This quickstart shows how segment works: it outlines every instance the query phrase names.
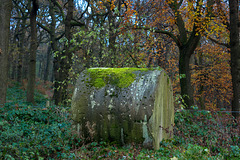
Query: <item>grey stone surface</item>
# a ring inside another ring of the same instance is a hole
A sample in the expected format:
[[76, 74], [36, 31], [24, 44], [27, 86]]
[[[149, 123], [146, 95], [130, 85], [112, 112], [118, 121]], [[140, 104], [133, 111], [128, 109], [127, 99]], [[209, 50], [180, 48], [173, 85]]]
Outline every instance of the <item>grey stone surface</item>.
[[97, 141], [106, 141], [122, 145], [132, 144], [132, 142], [143, 145], [144, 147], [158, 149], [160, 141], [164, 138], [165, 139], [172, 138], [173, 134], [174, 112], [173, 96], [171, 82], [165, 71], [163, 70], [142, 69], [136, 68], [94, 68], [83, 71], [80, 75], [75, 87], [74, 93], [72, 99], [72, 104], [71, 108], [74, 122], [73, 126], [82, 136], [86, 138], [90, 136]]

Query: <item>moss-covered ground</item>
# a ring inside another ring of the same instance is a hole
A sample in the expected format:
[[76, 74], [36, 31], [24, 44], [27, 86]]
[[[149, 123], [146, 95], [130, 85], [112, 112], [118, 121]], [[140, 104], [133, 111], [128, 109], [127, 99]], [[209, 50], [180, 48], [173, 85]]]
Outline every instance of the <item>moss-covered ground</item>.
[[[2, 108], [0, 108], [0, 159], [39, 159], [37, 160], [49, 159], [117, 159], [121, 160], [126, 159], [170, 159], [174, 157], [181, 159], [231, 159], [240, 159], [239, 137], [236, 127], [232, 125], [232, 120], [229, 114], [211, 113], [202, 111], [189, 112], [191, 111], [182, 110], [175, 113], [174, 138], [170, 140], [161, 142], [159, 150], [155, 151], [141, 148], [140, 146], [134, 145], [123, 147], [118, 147], [113, 144], [108, 144], [104, 142], [97, 143], [90, 140], [87, 141], [80, 138], [75, 131], [71, 131], [71, 121], [68, 107], [62, 107], [52, 106], [46, 107], [45, 104], [47, 99], [41, 94], [37, 92], [35, 96], [37, 104], [33, 105], [25, 103], [26, 92], [21, 89], [21, 86], [13, 84], [8, 90], [8, 103]], [[222, 117], [221, 124], [218, 120]]]

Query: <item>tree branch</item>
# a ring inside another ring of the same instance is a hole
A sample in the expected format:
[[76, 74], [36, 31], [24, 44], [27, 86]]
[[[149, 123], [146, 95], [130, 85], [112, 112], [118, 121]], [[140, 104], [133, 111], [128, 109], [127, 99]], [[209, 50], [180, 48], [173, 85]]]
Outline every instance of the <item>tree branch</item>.
[[175, 13], [176, 21], [179, 32], [179, 37], [182, 44], [183, 42], [183, 44], [187, 42], [187, 33], [185, 28], [185, 24], [180, 13], [179, 12], [179, 8], [181, 5], [183, 1], [180, 1], [178, 4], [177, 1], [174, 2], [168, 3], [170, 8], [171, 8], [171, 10]]
[[170, 32], [162, 30], [158, 30], [147, 27], [129, 27], [132, 29], [138, 29], [147, 30], [155, 33], [159, 33], [167, 35], [172, 38], [175, 43], [179, 46], [181, 45], [181, 43], [179, 39], [173, 34]]
[[78, 21], [74, 19], [72, 19], [70, 23], [71, 23], [71, 26], [81, 26], [79, 27], [84, 26], [85, 26], [85, 24]]
[[56, 38], [57, 41], [61, 39], [65, 34], [65, 32], [63, 32], [60, 36]]
[[55, 0], [53, 0], [51, 1], [55, 4], [53, 5], [56, 5], [60, 12], [63, 19], [63, 23], [65, 20], [65, 16], [62, 6], [59, 4], [60, 3]]
[[230, 45], [228, 43], [224, 43], [220, 42], [215, 39], [211, 37], [206, 37], [208, 38], [213, 42], [217, 44], [225, 47], [230, 48]]
[[88, 0], [88, 4], [85, 10], [81, 15], [79, 19], [80, 21], [83, 17], [83, 16], [87, 11], [90, 4]]
[[51, 33], [49, 28], [43, 25], [39, 22], [37, 22], [37, 25], [42, 28], [42, 29], [46, 31], [50, 34]]

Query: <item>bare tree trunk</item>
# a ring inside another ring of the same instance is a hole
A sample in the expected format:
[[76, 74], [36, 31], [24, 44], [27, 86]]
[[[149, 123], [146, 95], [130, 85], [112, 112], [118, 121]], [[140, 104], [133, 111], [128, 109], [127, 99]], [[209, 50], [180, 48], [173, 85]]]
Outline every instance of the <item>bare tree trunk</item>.
[[190, 57], [191, 56], [187, 55], [187, 50], [180, 50], [179, 65], [179, 74], [181, 90], [181, 95], [183, 99], [183, 103], [187, 109], [194, 105], [193, 96], [193, 89], [191, 84], [191, 80], [190, 65], [189, 67], [190, 61]]
[[48, 79], [49, 75], [50, 62], [51, 58], [51, 45], [48, 46], [47, 55], [47, 59], [45, 68], [44, 73], [44, 77], [43, 78], [45, 82], [50, 79]]
[[231, 71], [232, 77], [233, 91], [232, 114], [236, 119], [239, 118], [240, 112], [239, 114], [240, 108], [240, 52], [239, 33], [239, 26], [238, 28], [239, 20], [239, 0], [229, 0], [230, 16], [230, 42], [231, 62]]
[[[59, 70], [58, 72], [60, 65], [60, 56], [55, 56], [53, 60], [53, 72], [52, 81], [54, 81], [54, 92], [53, 99], [56, 105], [57, 104], [58, 104], [60, 100], [60, 96], [59, 89], [61, 86], [61, 84], [59, 82]], [[59, 51], [58, 50], [56, 36], [56, 19], [54, 11], [54, 6], [53, 2], [50, 2], [49, 14], [50, 14], [52, 21], [50, 27], [50, 32], [49, 32], [52, 44], [51, 42], [52, 53], [53, 52]]]
[[[16, 48], [20, 47], [19, 46], [18, 44], [17, 46], [17, 39], [19, 39], [19, 36], [17, 35], [20, 31], [20, 20], [18, 20], [16, 25], [14, 38], [13, 39], [9, 41], [11, 45], [10, 48], [10, 50], [8, 54], [9, 58], [8, 65], [9, 74], [8, 72], [10, 78], [14, 80], [15, 80], [17, 76], [17, 72], [16, 71], [18, 62], [17, 61], [16, 54], [15, 56]], [[10, 33], [11, 35], [11, 31], [10, 29]]]
[[6, 101], [7, 84], [8, 76], [8, 53], [9, 43], [10, 25], [10, 21], [12, 6], [12, 1], [6, 0], [2, 0], [0, 4], [0, 107], [2, 107]]
[[23, 64], [22, 68], [23, 66], [22, 79], [27, 79], [29, 70], [28, 66], [29, 58], [29, 54], [30, 56], [29, 51], [28, 51], [24, 53], [23, 58]]
[[183, 99], [184, 104], [187, 109], [192, 108], [190, 107], [194, 105], [193, 94], [193, 89], [191, 83], [191, 79], [190, 66], [190, 58], [192, 54], [193, 56], [194, 51], [196, 48], [200, 40], [201, 36], [196, 36], [194, 30], [191, 36], [184, 45], [178, 46], [179, 48], [180, 53], [179, 62], [179, 74], [181, 90], [181, 95]]
[[19, 35], [19, 53], [20, 51], [18, 58], [17, 74], [17, 80], [18, 82], [22, 82], [22, 77], [23, 61], [23, 56], [25, 53], [25, 45], [24, 43], [25, 39], [26, 27], [25, 29], [26, 21], [27, 19], [24, 17], [23, 16], [21, 27], [22, 25], [21, 30], [21, 31]]
[[115, 43], [116, 45], [116, 34], [114, 33], [115, 27], [115, 17], [114, 17], [112, 12], [110, 8], [109, 7], [110, 12], [109, 13], [109, 18], [108, 16], [109, 20], [109, 48], [110, 54], [109, 52], [111, 59], [110, 59], [111, 61], [110, 63], [111, 65], [113, 67], [117, 65], [116, 50]]
[[64, 46], [64, 51], [58, 56], [60, 60], [60, 64], [59, 74], [58, 80], [56, 76], [55, 79], [55, 85], [54, 96], [55, 104], [58, 105], [63, 103], [66, 104], [67, 94], [67, 90], [69, 78], [68, 79], [69, 73], [69, 71], [71, 67], [72, 61], [72, 54], [70, 50], [70, 43], [69, 43], [71, 39], [71, 21], [73, 17], [73, 0], [69, 0], [68, 3], [68, 10], [67, 15], [65, 21], [65, 35], [68, 41], [68, 44]]
[[32, 3], [32, 7], [30, 15], [30, 19], [31, 35], [30, 53], [29, 64], [28, 80], [27, 91], [27, 101], [33, 103], [34, 105], [34, 91], [35, 87], [36, 69], [36, 53], [38, 45], [37, 44], [37, 24], [36, 20], [38, 7], [38, 0], [33, 0]]

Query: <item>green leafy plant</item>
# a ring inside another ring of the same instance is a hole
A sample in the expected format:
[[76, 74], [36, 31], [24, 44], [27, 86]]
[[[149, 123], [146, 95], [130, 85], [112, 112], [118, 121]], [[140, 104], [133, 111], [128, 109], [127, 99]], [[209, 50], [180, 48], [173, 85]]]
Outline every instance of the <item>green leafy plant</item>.
[[200, 160], [204, 160], [208, 158], [209, 156], [210, 158], [210, 153], [208, 148], [207, 150], [207, 148], [196, 145], [189, 144], [186, 151], [184, 151], [183, 156], [182, 158], [184, 159], [193, 160], [197, 159]]
[[93, 141], [86, 143], [71, 127], [72, 123], [71, 119], [70, 108], [64, 107], [50, 106], [46, 107], [44, 96], [40, 93], [36, 93], [39, 98], [36, 105], [29, 104], [24, 101], [25, 92], [19, 84], [13, 84], [8, 90], [8, 101], [4, 107], [0, 108], [0, 159], [89, 159], [117, 159], [121, 160], [128, 159], [168, 159], [174, 157], [180, 159], [239, 159], [240, 155], [238, 129], [232, 124], [232, 120], [229, 114], [224, 114], [215, 112], [201, 111], [196, 109], [190, 110], [178, 110], [175, 115], [174, 137], [169, 140], [164, 140], [160, 143], [160, 147], [157, 151], [141, 148], [141, 146], [134, 144], [122, 147], [117, 146], [104, 142], [97, 143]]

